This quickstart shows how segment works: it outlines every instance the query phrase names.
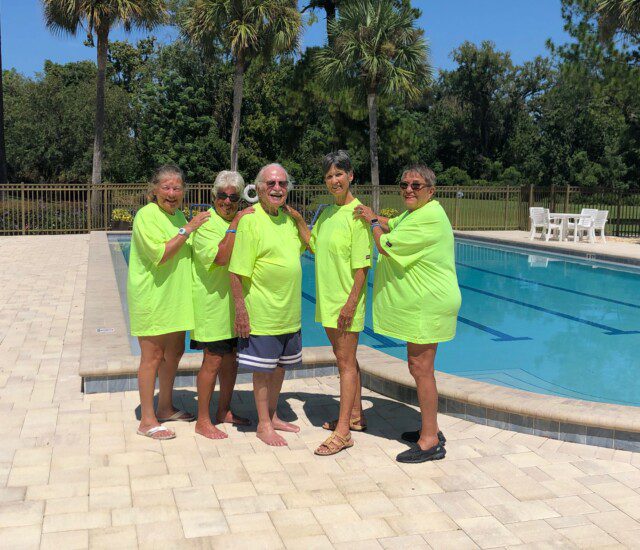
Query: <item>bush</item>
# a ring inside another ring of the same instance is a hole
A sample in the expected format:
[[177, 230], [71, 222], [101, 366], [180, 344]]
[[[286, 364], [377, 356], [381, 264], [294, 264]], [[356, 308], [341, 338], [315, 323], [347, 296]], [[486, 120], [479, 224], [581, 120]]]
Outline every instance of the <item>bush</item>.
[[437, 184], [443, 186], [457, 186], [470, 185], [472, 182], [471, 178], [465, 170], [454, 166], [447, 169], [437, 176]]
[[117, 208], [112, 211], [111, 218], [114, 221], [120, 222], [124, 222], [133, 223], [133, 216], [127, 209]]
[[399, 211], [393, 208], [384, 208], [380, 210], [380, 215], [384, 217], [389, 218], [397, 217], [400, 213]]

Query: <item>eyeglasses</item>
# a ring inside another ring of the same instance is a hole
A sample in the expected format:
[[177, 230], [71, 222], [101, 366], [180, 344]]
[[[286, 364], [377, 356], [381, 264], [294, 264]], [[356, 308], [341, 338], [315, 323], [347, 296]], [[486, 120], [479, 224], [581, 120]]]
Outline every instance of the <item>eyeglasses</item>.
[[237, 194], [228, 194], [224, 192], [217, 192], [216, 194], [216, 198], [220, 200], [225, 200], [228, 198], [231, 202], [235, 203], [239, 201], [241, 197]]
[[406, 190], [409, 186], [413, 191], [418, 191], [426, 187], [430, 187], [430, 185], [417, 183], [418, 182], [407, 183], [409, 182], [401, 182], [400, 181], [399, 186], [402, 190]]
[[289, 184], [290, 183], [286, 180], [281, 180], [283, 181], [277, 180], [270, 180], [264, 182], [267, 187], [269, 188], [273, 188], [278, 184], [279, 184], [281, 188], [287, 188]]

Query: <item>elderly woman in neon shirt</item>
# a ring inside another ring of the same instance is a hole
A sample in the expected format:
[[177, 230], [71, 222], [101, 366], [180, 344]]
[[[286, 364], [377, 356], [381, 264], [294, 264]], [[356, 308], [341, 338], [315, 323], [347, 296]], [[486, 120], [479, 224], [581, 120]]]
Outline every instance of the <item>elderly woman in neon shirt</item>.
[[436, 175], [426, 165], [416, 164], [405, 169], [401, 177], [400, 192], [407, 208], [400, 216], [389, 219], [376, 215], [366, 206], [356, 206], [355, 215], [370, 224], [379, 255], [374, 279], [373, 302], [373, 320], [375, 332], [407, 341], [408, 367], [416, 382], [422, 422], [420, 430], [401, 434], [403, 439], [417, 444], [397, 456], [398, 462], [415, 463], [444, 458], [446, 439], [438, 427], [437, 416], [438, 397], [434, 371], [434, 364], [438, 343], [451, 340], [455, 337], [457, 316], [462, 301], [455, 268], [453, 231], [444, 209], [434, 198]]
[[[209, 212], [198, 213], [189, 223], [181, 210], [185, 189], [183, 173], [177, 166], [164, 165], [157, 170], [152, 180], [148, 196], [149, 203], [138, 211], [134, 219], [131, 243], [127, 288], [131, 335], [138, 337], [141, 353], [138, 379], [141, 407], [141, 418], [137, 433], [155, 439], [173, 439], [176, 433], [160, 424], [167, 421], [191, 421], [195, 418], [190, 413], [175, 409], [172, 402], [173, 385], [179, 362], [184, 352], [185, 332], [193, 328], [194, 320], [191, 293], [191, 251], [190, 236], [211, 217]], [[158, 408], [154, 412], [154, 397], [156, 374], [159, 380]]]
[[[249, 425], [250, 421], [233, 414], [229, 408], [237, 374], [237, 364], [236, 360], [237, 340], [234, 331], [234, 307], [230, 287], [228, 265], [234, 246], [237, 226], [243, 216], [254, 212], [252, 206], [238, 212], [239, 203], [244, 187], [244, 180], [238, 172], [225, 170], [217, 174], [212, 191], [215, 206], [209, 210], [210, 217], [193, 238], [193, 279], [192, 292], [195, 323], [189, 348], [203, 351], [203, 361], [197, 377], [198, 403], [198, 417], [195, 428], [196, 433], [211, 439], [223, 439], [228, 437], [225, 432], [217, 428], [215, 424]], [[214, 424], [211, 420], [209, 410], [211, 398], [218, 377], [220, 381], [220, 395]]]

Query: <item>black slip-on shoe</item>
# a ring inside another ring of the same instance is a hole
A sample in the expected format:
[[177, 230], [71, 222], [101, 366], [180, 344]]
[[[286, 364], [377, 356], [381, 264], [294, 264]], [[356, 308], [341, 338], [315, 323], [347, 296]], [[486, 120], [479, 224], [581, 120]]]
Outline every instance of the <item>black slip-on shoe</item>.
[[419, 447], [414, 447], [403, 452], [397, 455], [396, 460], [402, 463], [421, 463], [427, 461], [443, 459], [446, 454], [446, 450], [440, 443], [429, 449], [423, 450]]
[[[419, 440], [420, 434], [419, 430], [412, 431], [402, 432], [401, 439], [408, 442], [415, 443]], [[438, 431], [437, 436], [440, 444], [443, 446], [446, 444], [446, 438], [442, 431]]]

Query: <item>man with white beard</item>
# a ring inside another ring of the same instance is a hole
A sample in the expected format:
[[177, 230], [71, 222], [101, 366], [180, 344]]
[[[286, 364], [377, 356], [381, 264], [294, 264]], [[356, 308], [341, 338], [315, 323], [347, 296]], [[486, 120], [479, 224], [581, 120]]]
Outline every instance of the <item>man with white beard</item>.
[[285, 204], [291, 184], [287, 171], [279, 164], [268, 164], [261, 169], [255, 181], [259, 201], [253, 214], [242, 218], [238, 226], [234, 248], [229, 268], [235, 307], [235, 330], [238, 337], [238, 365], [253, 371], [254, 394], [258, 416], [257, 437], [268, 445], [283, 446], [288, 444], [276, 431], [299, 432], [299, 427], [278, 418], [276, 408], [286, 368], [292, 368], [302, 364], [301, 323], [301, 291], [302, 275], [300, 256], [306, 247], [299, 235], [296, 223], [288, 213]]

